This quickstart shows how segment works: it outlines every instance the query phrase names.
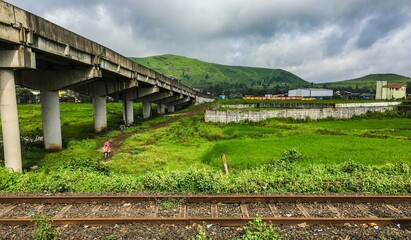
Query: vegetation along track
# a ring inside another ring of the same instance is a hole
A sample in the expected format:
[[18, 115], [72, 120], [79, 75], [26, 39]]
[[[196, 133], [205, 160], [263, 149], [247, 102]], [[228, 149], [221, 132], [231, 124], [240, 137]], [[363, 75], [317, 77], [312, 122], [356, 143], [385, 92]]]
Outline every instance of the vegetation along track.
[[258, 214], [265, 221], [276, 225], [283, 224], [287, 225], [304, 224], [332, 224], [336, 225], [349, 224], [362, 224], [377, 225], [398, 224], [402, 226], [411, 226], [411, 196], [351, 196], [299, 195], [295, 196], [287, 195], [265, 195], [261, 196], [249, 195], [214, 195], [153, 195], [151, 196], [46, 196], [14, 197], [6, 196], [0, 197], [0, 224], [19, 225], [31, 225], [30, 215], [36, 212], [41, 212], [50, 217], [54, 225], [59, 226], [69, 224], [98, 225], [128, 223], [175, 224], [188, 224], [199, 223], [218, 224], [222, 226], [241, 226], [252, 220]]

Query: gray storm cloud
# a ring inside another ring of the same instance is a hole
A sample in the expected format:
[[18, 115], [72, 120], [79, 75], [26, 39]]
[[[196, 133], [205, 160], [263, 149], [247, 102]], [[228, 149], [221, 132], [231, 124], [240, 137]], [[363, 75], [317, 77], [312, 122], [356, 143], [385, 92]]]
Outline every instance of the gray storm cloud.
[[146, 56], [169, 53], [191, 57], [206, 61], [230, 65], [240, 65], [271, 68], [280, 68], [293, 72], [309, 82], [327, 82], [359, 77], [366, 74], [391, 72], [409, 76], [411, 63], [411, 13], [411, 5], [408, 0], [344, 0], [302, 0], [298, 1], [260, 0], [255, 1], [243, 0], [156, 0], [148, 1], [138, 0], [106, 1], [90, 0], [86, 1], [74, 0], [42, 0], [33, 2], [32, 0], [5, 0], [102, 44], [126, 56]]

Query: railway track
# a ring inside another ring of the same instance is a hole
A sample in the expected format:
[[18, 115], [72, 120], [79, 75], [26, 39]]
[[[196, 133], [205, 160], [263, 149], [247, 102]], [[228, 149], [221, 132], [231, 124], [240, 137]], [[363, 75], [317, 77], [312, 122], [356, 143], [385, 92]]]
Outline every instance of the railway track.
[[55, 226], [70, 225], [104, 225], [109, 224], [132, 223], [169, 224], [190, 224], [197, 223], [218, 224], [222, 226], [241, 226], [252, 220], [258, 214], [262, 219], [275, 225], [318, 224], [332, 224], [336, 225], [351, 224], [365, 224], [376, 225], [399, 224], [403, 226], [411, 226], [411, 196], [328, 196], [302, 195], [292, 196], [288, 195], [254, 196], [247, 195], [221, 196], [202, 195], [198, 196], [156, 195], [152, 196], [58, 196], [0, 197], [0, 224], [17, 225], [32, 225], [30, 216], [36, 212], [41, 212], [49, 216]]

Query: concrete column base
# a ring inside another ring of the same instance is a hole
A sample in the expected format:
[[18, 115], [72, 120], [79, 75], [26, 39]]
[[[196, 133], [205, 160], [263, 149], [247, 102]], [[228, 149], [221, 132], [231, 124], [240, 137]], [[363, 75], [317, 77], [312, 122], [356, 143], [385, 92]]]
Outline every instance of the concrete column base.
[[131, 100], [126, 100], [127, 104], [126, 105], [126, 110], [128, 111], [126, 111], [128, 123], [130, 125], [134, 123], [134, 116], [133, 101]]
[[151, 103], [149, 102], [143, 102], [142, 109], [143, 107], [143, 118], [146, 119], [151, 117]]
[[130, 125], [130, 124], [134, 123], [134, 118], [133, 105], [133, 101], [129, 100], [122, 100], [123, 115], [123, 119], [126, 124], [126, 125]]
[[157, 113], [160, 114], [165, 114], [166, 110], [166, 105], [162, 103], [158, 103], [157, 106]]
[[93, 97], [93, 104], [94, 120], [94, 124], [95, 132], [99, 133], [107, 130], [107, 126], [106, 101], [106, 97], [95, 97], [97, 96]]
[[167, 106], [168, 112], [173, 113], [171, 112], [175, 112], [175, 106], [173, 105], [169, 105]]
[[2, 124], [2, 130], [4, 149], [5, 167], [11, 169], [15, 171], [22, 171], [22, 165], [21, 148], [19, 128], [18, 121], [18, 116], [15, 85], [14, 72], [12, 69], [0, 70], [0, 108]]
[[41, 99], [42, 119], [45, 150], [62, 150], [62, 142], [61, 125], [59, 103], [59, 96], [57, 91], [41, 91]]

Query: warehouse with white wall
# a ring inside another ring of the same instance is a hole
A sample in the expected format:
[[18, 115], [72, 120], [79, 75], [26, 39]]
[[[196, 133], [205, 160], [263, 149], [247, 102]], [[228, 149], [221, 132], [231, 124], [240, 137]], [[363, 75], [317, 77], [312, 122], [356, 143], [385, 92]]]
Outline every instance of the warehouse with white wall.
[[304, 88], [300, 89], [288, 90], [288, 96], [291, 97], [310, 97], [314, 98], [323, 97], [329, 98], [333, 96], [333, 90], [329, 89], [311, 88]]

